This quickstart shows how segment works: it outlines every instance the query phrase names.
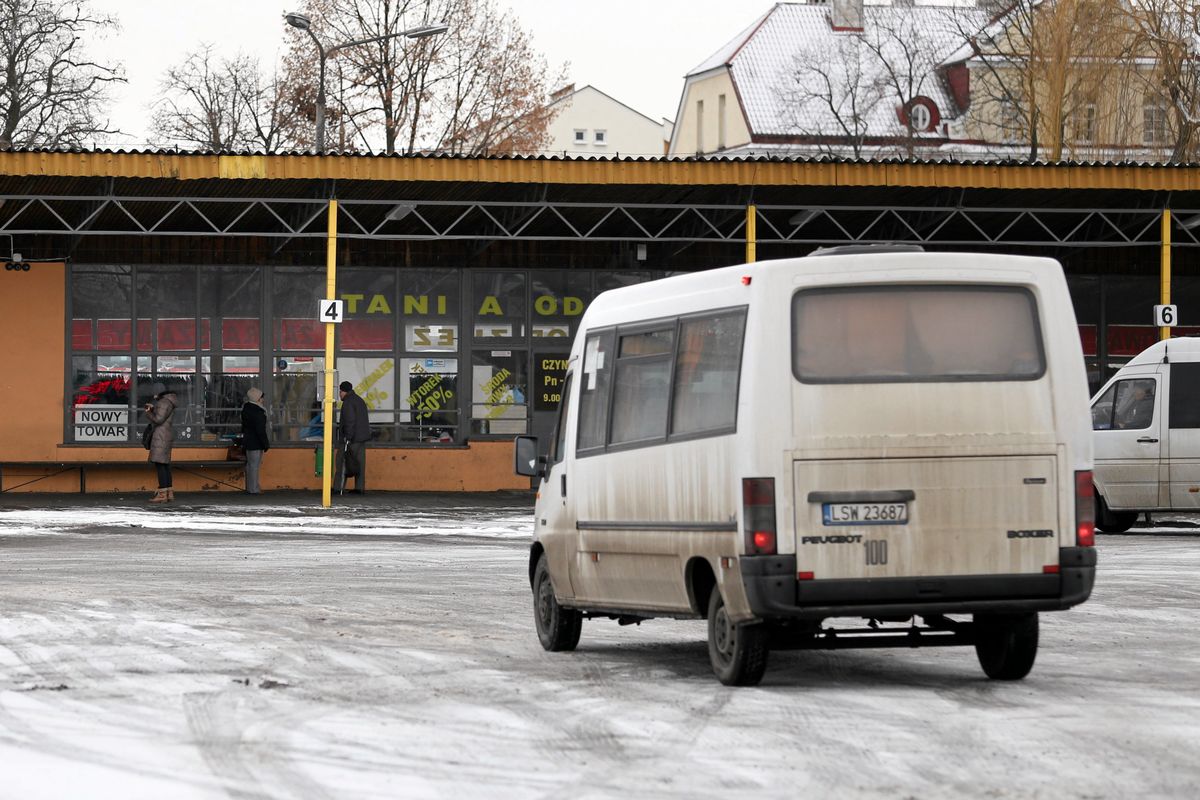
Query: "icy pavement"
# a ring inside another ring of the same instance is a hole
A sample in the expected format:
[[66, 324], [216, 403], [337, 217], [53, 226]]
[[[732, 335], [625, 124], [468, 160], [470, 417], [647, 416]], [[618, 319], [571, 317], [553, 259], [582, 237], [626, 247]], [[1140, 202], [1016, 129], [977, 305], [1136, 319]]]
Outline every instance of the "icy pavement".
[[657, 620], [635, 627], [588, 620], [577, 653], [545, 654], [533, 630], [526, 566], [532, 502], [526, 496], [370, 496], [345, 500], [326, 511], [309, 496], [268, 495], [269, 501], [196, 495], [164, 510], [149, 510], [141, 498], [0, 499], [0, 798], [723, 798], [1200, 797], [1200, 648], [1194, 630], [1200, 599], [1200, 530], [1186, 519], [1099, 540], [1101, 572], [1092, 601], [1070, 612], [1042, 615], [1042, 648], [1030, 678], [1010, 685], [986, 681], [969, 648], [774, 653], [762, 687], [724, 688], [710, 675], [701, 622]]

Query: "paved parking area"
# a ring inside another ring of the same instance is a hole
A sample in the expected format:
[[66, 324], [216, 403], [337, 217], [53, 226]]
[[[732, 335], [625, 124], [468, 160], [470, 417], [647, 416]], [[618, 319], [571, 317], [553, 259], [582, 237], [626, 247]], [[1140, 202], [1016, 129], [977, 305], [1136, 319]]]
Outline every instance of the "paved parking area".
[[0, 512], [0, 797], [247, 798], [641, 797], [1200, 797], [1200, 652], [1194, 631], [1200, 600], [1200, 530], [1187, 518], [1098, 539], [1100, 572], [1093, 600], [1069, 612], [1044, 615], [1039, 660], [1028, 679], [1010, 684], [988, 682], [968, 648], [776, 653], [760, 688], [721, 687], [708, 671], [703, 622], [651, 621], [637, 627], [588, 620], [576, 653], [547, 654], [536, 641], [525, 569], [533, 500], [526, 495], [366, 495], [323, 510], [312, 495], [194, 496], [161, 511], [134, 497], [3, 497]]

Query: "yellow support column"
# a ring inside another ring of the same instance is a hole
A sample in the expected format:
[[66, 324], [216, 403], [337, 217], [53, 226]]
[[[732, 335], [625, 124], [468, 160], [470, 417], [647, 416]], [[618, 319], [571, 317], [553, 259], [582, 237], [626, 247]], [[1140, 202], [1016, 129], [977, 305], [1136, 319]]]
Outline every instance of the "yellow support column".
[[752, 204], [747, 206], [746, 227], [746, 263], [752, 263], [756, 261], [756, 206]]
[[[335, 322], [326, 322], [323, 417], [323, 462], [322, 507], [331, 507], [331, 497], [333, 454], [334, 382], [335, 367], [334, 360]], [[327, 236], [327, 277], [325, 299], [336, 299], [336, 248], [337, 226], [337, 200], [329, 201]]]
[[[1161, 224], [1161, 236], [1162, 244], [1160, 266], [1160, 305], [1170, 305], [1171, 287], [1171, 213], [1169, 209], [1164, 209]], [[1160, 327], [1160, 340], [1170, 339], [1170, 327]]]

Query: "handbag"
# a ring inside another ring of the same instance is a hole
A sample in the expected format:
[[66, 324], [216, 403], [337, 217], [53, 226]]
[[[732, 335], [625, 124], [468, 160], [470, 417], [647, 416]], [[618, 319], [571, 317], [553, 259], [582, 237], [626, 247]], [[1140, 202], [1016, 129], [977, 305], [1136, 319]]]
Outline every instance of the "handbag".
[[142, 439], [143, 447], [147, 450], [151, 450], [152, 438], [155, 425], [151, 423], [146, 426], [143, 432]]
[[240, 435], [234, 438], [233, 443], [228, 446], [226, 454], [226, 460], [236, 462], [245, 462], [247, 459], [246, 452], [243, 443], [243, 439]]

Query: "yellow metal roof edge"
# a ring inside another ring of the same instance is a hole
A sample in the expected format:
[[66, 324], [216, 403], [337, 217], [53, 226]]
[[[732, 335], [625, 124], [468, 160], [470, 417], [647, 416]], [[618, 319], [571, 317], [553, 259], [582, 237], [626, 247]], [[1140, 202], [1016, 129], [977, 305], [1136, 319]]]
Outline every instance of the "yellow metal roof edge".
[[1160, 165], [1056, 165], [799, 161], [737, 160], [589, 160], [498, 158], [277, 155], [235, 155], [164, 153], [0, 151], [0, 175], [58, 177], [98, 177], [196, 180], [215, 179], [421, 181], [573, 184], [660, 185], [945, 186], [1012, 189], [1111, 189], [1188, 191], [1200, 188], [1200, 167]]

